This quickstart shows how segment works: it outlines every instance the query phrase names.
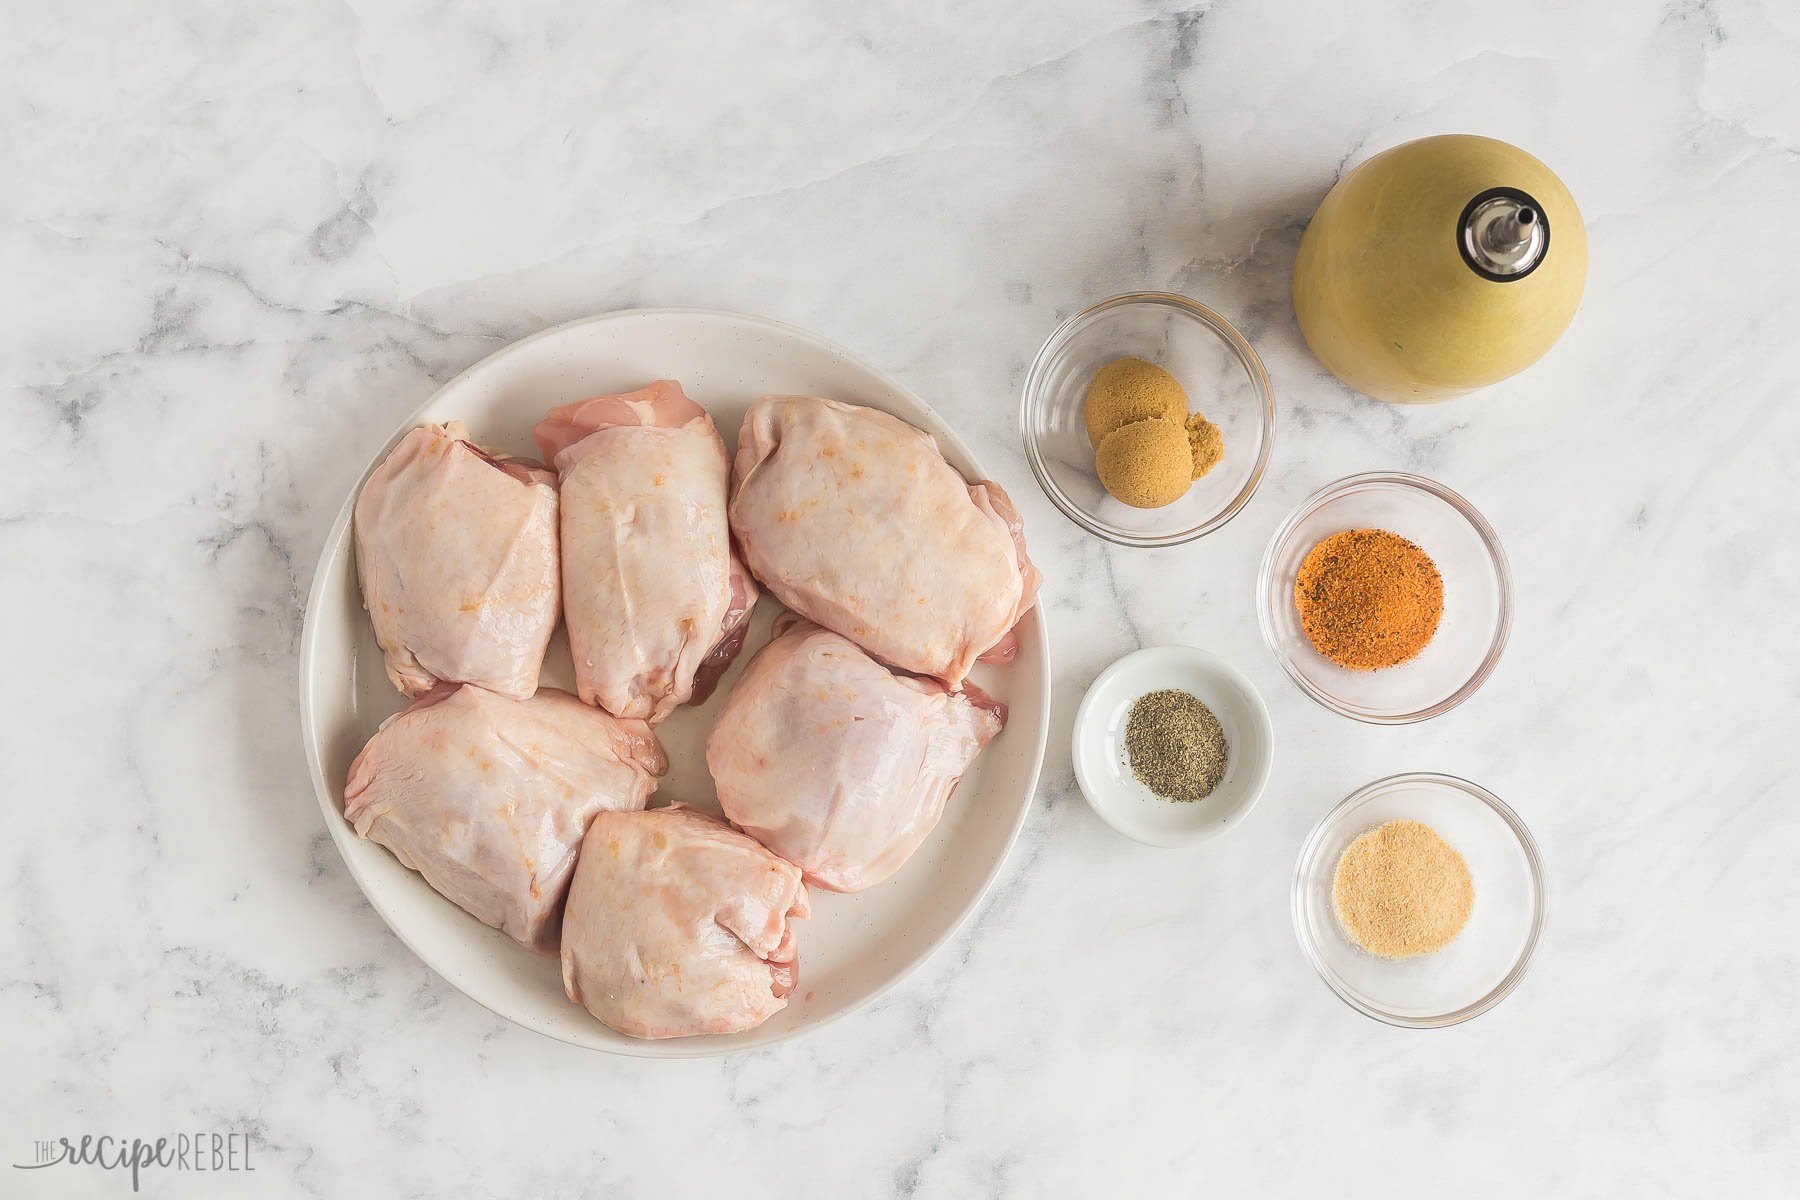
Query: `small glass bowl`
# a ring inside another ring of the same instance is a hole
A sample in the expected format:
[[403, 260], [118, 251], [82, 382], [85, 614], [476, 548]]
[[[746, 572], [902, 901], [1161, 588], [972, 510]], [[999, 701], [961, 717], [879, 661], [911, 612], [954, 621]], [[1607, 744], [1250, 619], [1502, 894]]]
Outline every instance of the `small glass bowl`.
[[[1311, 698], [1334, 712], [1373, 724], [1405, 724], [1438, 716], [1469, 698], [1491, 674], [1507, 642], [1512, 616], [1512, 586], [1508, 564], [1494, 530], [1464, 498], [1435, 481], [1399, 472], [1355, 475], [1330, 484], [1301, 504], [1275, 531], [1261, 564], [1258, 580], [1258, 616], [1263, 638], [1291, 679]], [[1301, 623], [1294, 594], [1299, 567], [1309, 550], [1335, 532], [1363, 528], [1385, 529], [1413, 541], [1433, 559], [1444, 581], [1443, 615], [1434, 637], [1415, 659], [1376, 671], [1351, 671], [1318, 654]]]
[[[1260, 359], [1242, 335], [1219, 314], [1179, 295], [1146, 292], [1120, 295], [1088, 307], [1063, 322], [1043, 345], [1030, 367], [1022, 390], [1021, 425], [1026, 453], [1037, 481], [1056, 506], [1079, 526], [1116, 544], [1143, 547], [1169, 546], [1193, 540], [1223, 526], [1249, 501], [1264, 474], [1273, 438], [1274, 406], [1272, 389]], [[1219, 427], [1224, 443], [1223, 459], [1174, 503], [1155, 509], [1137, 509], [1111, 497], [1099, 482], [1083, 415], [1086, 391], [1095, 372], [1108, 362], [1129, 355], [1161, 365], [1181, 383], [1194, 410]]]
[[[1497, 797], [1473, 783], [1448, 775], [1416, 773], [1392, 776], [1367, 785], [1335, 806], [1312, 830], [1298, 857], [1292, 900], [1296, 933], [1306, 956], [1330, 988], [1351, 1007], [1377, 1020], [1406, 1028], [1440, 1028], [1471, 1019], [1491, 1009], [1515, 989], [1528, 968], [1543, 927], [1545, 908], [1543, 871], [1536, 843], [1518, 816]], [[1336, 916], [1334, 894], [1336, 867], [1345, 849], [1359, 835], [1397, 818], [1415, 820], [1431, 826], [1465, 860], [1474, 882], [1474, 902], [1467, 925], [1448, 946], [1432, 954], [1403, 959], [1384, 959], [1360, 949], [1348, 938]]]

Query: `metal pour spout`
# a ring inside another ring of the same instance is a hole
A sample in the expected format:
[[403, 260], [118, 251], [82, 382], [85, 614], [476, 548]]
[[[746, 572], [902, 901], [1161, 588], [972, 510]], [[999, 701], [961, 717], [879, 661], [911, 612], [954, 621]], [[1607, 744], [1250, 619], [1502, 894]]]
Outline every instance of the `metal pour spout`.
[[1459, 236], [1464, 259], [1478, 272], [1488, 279], [1503, 282], [1521, 278], [1530, 273], [1543, 259], [1549, 240], [1549, 229], [1541, 208], [1531, 197], [1512, 189], [1496, 189], [1476, 198], [1465, 211]]

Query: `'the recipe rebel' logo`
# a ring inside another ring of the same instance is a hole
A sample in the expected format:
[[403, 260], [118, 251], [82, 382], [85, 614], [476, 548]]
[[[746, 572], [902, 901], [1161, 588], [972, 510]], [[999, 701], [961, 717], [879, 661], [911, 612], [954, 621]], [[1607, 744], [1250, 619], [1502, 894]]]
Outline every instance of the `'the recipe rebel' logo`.
[[149, 1168], [190, 1172], [253, 1172], [248, 1135], [212, 1133], [191, 1135], [184, 1133], [149, 1141], [142, 1138], [84, 1135], [77, 1142], [65, 1137], [34, 1141], [32, 1161], [12, 1164], [15, 1170], [35, 1170], [59, 1166], [89, 1166], [104, 1170], [130, 1170], [132, 1191], [139, 1191], [142, 1171]]

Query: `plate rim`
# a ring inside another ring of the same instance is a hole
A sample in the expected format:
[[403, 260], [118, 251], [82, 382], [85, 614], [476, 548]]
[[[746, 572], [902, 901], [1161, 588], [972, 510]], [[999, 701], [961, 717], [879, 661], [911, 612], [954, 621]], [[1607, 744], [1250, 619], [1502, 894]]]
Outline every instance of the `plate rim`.
[[343, 546], [357, 498], [372, 471], [440, 396], [528, 345], [582, 328], [620, 320], [673, 317], [748, 323], [807, 344], [858, 367], [929, 414], [942, 431], [926, 431], [968, 461], [983, 481], [992, 478], [981, 461], [937, 411], [900, 380], [871, 361], [818, 334], [773, 318], [726, 309], [684, 306], [621, 309], [589, 315], [549, 326], [504, 344], [457, 373], [413, 408], [365, 463], [326, 533], [308, 588], [297, 660], [301, 737], [316, 802], [340, 859], [364, 898], [387, 928], [419, 962], [463, 997], [517, 1027], [576, 1049], [641, 1059], [695, 1059], [747, 1053], [795, 1041], [877, 1002], [908, 980], [966, 927], [986, 900], [1013, 853], [1025, 823], [1036, 803], [1048, 738], [1053, 694], [1049, 636], [1041, 596], [1032, 609], [1039, 660], [1038, 680], [1044, 715], [1031, 750], [1026, 799], [1018, 809], [1002, 848], [961, 913], [887, 982], [840, 1010], [753, 1046], [716, 1047], [716, 1040], [705, 1036], [604, 1045], [575, 1041], [496, 1008], [462, 988], [421, 951], [370, 888], [356, 864], [342, 848], [346, 832], [324, 772], [319, 737], [313, 719], [318, 625], [315, 621], [330, 563]]

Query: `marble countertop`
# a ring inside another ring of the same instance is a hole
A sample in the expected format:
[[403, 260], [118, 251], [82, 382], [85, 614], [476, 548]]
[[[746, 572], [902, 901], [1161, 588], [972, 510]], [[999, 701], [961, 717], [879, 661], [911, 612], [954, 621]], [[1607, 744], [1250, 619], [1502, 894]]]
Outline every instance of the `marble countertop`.
[[[1780, 0], [1506, 5], [1158, 4], [699, 6], [248, 5], [179, 0], [166, 5], [12, 7], [0, 45], [0, 124], [13, 168], [0, 194], [6, 471], [0, 477], [7, 836], [0, 843], [0, 1159], [30, 1164], [37, 1139], [223, 1132], [244, 1137], [254, 1175], [143, 1175], [142, 1195], [914, 1196], [1555, 1194], [1772, 1195], [1800, 1174], [1800, 962], [1795, 735], [1800, 726], [1799, 276], [1791, 255], [1800, 196], [1800, 19]], [[998, 887], [956, 941], [883, 1002], [799, 1042], [726, 1060], [648, 1063], [583, 1053], [515, 1028], [463, 998], [413, 957], [366, 904], [323, 830], [299, 745], [295, 673], [304, 597], [327, 526], [371, 447], [438, 385], [505, 342], [567, 318], [641, 304], [749, 309], [820, 331], [895, 372], [952, 420], [1023, 506], [1053, 628], [1057, 700], [1040, 797]], [[1484, 132], [1528, 147], [1564, 176], [1590, 223], [1592, 278], [1570, 335], [1535, 369], [1474, 399], [1405, 411], [1351, 396], [1306, 354], [1286, 296], [1299, 231], [1339, 171], [1382, 147], [1442, 131]], [[1043, 501], [1018, 450], [1015, 401], [1027, 361], [1059, 318], [1105, 294], [1150, 287], [1186, 293], [1240, 321], [1274, 377], [1280, 432], [1261, 492], [1221, 533], [1166, 552], [1114, 550], [1081, 533]], [[1534, 969], [1514, 997], [1471, 1024], [1430, 1034], [1389, 1029], [1350, 1012], [1314, 977], [1291, 933], [1287, 887], [1299, 841], [1324, 808], [1373, 777], [1444, 769], [1490, 786], [1531, 824], [1548, 864], [1551, 920]], [[1382, 467], [1432, 474], [1480, 506], [1510, 551], [1520, 609], [1500, 670], [1469, 704], [1422, 726], [1376, 729], [1328, 714], [1289, 685], [1256, 634], [1252, 581], [1265, 540], [1294, 502], [1333, 477]], [[1140, 644], [1204, 644], [1245, 668], [1269, 700], [1279, 744], [1268, 797], [1226, 843], [1182, 853], [1128, 844], [1085, 807], [1065, 747], [1074, 702], [1103, 665]], [[0, 1166], [6, 1195], [125, 1195], [130, 1180], [65, 1165], [28, 1174]]]

